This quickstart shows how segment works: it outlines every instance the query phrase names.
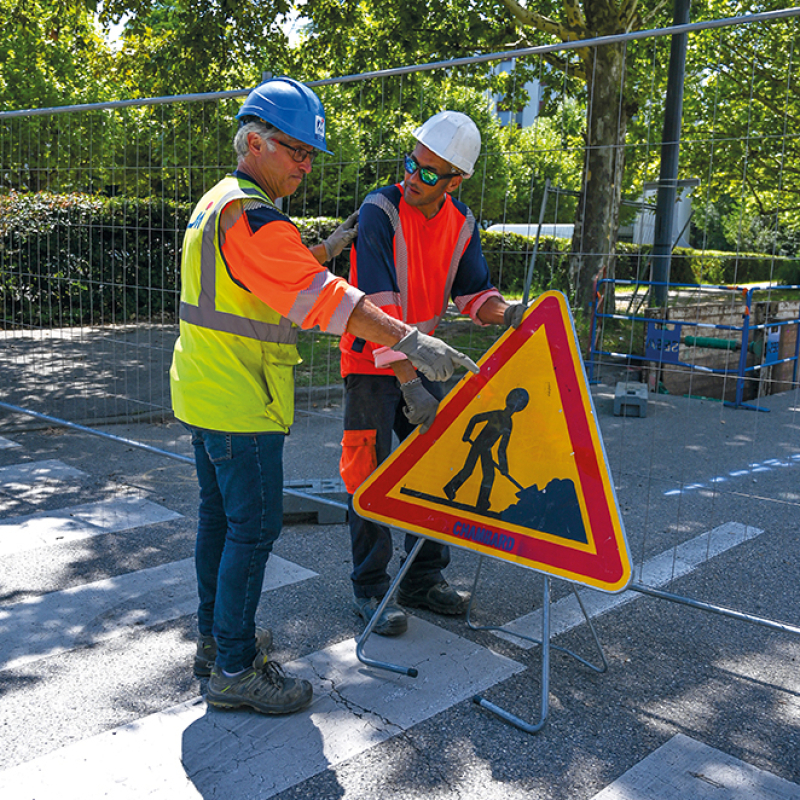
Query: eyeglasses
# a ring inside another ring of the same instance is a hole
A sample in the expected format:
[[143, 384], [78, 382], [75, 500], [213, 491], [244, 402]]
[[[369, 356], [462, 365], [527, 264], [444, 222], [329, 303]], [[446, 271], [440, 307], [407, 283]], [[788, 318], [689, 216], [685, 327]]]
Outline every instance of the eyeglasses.
[[428, 186], [436, 186], [438, 182], [444, 179], [452, 178], [460, 175], [462, 173], [449, 173], [440, 175], [434, 170], [427, 167], [422, 167], [411, 154], [406, 154], [404, 158], [405, 160], [405, 172], [412, 174], [418, 171], [421, 181]]
[[280, 140], [274, 139], [277, 143], [292, 151], [293, 151], [292, 159], [298, 163], [303, 163], [308, 157], [312, 165], [319, 151], [290, 145]]

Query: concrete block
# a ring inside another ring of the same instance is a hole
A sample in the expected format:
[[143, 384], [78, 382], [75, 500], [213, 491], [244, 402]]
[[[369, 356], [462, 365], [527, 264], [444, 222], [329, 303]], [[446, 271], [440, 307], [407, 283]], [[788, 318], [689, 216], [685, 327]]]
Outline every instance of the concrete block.
[[283, 500], [284, 522], [291, 523], [315, 517], [317, 524], [341, 524], [347, 521], [347, 492], [340, 478], [328, 479], [290, 480], [284, 482], [284, 495]]
[[646, 384], [637, 382], [618, 382], [616, 386], [614, 404], [614, 416], [631, 416], [646, 417], [647, 411], [648, 390]]

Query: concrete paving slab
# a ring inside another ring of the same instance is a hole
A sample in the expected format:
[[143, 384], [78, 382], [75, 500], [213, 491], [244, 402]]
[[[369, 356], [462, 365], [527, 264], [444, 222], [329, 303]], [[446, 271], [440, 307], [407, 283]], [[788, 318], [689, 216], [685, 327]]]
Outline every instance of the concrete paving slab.
[[682, 734], [677, 734], [667, 742], [609, 786], [594, 796], [593, 800], [800, 800], [800, 786], [764, 771]]
[[[186, 559], [53, 593], [0, 608], [0, 670], [12, 669], [46, 657], [127, 634], [133, 626], [150, 627], [194, 613], [198, 607], [194, 559]], [[268, 561], [263, 584], [264, 592], [314, 577], [317, 573], [274, 555]]]
[[8, 449], [22, 446], [18, 443], [4, 437], [0, 437], [0, 449]]
[[226, 712], [210, 709], [198, 698], [136, 722], [65, 747], [50, 754], [0, 772], [0, 795], [6, 800], [84, 800], [88, 797], [118, 800], [153, 797], [186, 800], [202, 797], [224, 797], [228, 800], [266, 799], [382, 742], [524, 669], [523, 665], [418, 618], [411, 618], [408, 633], [399, 639], [370, 639], [370, 656], [394, 661], [411, 660], [421, 673], [418, 680], [366, 667], [356, 660], [354, 639], [347, 640], [285, 666], [287, 671], [313, 681], [316, 699], [307, 711], [285, 717], [266, 717], [247, 711]]
[[181, 514], [144, 499], [122, 495], [109, 500], [79, 505], [0, 520], [0, 556], [47, 546], [135, 528], [181, 518]]

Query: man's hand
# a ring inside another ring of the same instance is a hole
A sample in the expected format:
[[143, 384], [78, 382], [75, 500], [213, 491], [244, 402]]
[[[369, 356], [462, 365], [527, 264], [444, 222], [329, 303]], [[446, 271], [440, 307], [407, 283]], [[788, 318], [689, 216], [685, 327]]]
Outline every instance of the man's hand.
[[503, 315], [504, 324], [508, 327], [518, 328], [521, 323], [525, 312], [527, 308], [526, 304], [520, 303], [509, 304], [504, 310]]
[[475, 374], [481, 370], [469, 357], [451, 347], [437, 338], [420, 333], [416, 328], [411, 331], [391, 348], [406, 355], [414, 367], [430, 380], [437, 381], [445, 381], [451, 377], [456, 366], [463, 366]]
[[406, 405], [403, 410], [404, 414], [413, 425], [421, 425], [421, 433], [426, 433], [433, 422], [437, 411], [439, 402], [422, 384], [421, 379], [418, 377], [400, 385], [404, 400]]
[[328, 261], [339, 255], [345, 247], [351, 243], [356, 237], [358, 232], [358, 225], [357, 225], [359, 213], [357, 211], [352, 214], [326, 239], [322, 243], [324, 247]]

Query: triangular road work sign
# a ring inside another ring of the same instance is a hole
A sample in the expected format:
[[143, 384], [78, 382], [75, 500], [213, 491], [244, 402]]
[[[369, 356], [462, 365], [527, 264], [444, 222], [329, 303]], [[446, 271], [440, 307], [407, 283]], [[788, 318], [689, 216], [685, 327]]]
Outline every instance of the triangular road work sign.
[[359, 488], [354, 497], [354, 509], [363, 517], [573, 581], [611, 592], [623, 591], [632, 577], [628, 547], [567, 301], [563, 294], [551, 291], [540, 296], [529, 308], [519, 329], [509, 329], [480, 360], [480, 373], [467, 375], [441, 403], [433, 425], [424, 435], [415, 430]]

